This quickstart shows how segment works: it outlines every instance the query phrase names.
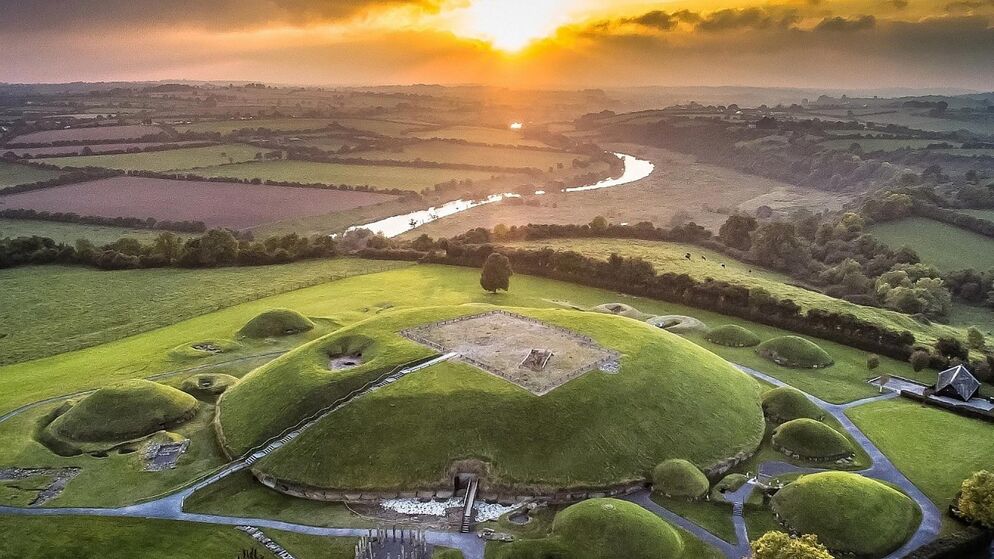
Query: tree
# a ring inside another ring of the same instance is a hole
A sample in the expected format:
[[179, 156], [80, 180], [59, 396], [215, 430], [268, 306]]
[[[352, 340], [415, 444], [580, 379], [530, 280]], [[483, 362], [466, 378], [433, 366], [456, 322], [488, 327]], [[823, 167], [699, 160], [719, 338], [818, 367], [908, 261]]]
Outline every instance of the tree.
[[834, 559], [825, 547], [819, 543], [816, 536], [810, 534], [797, 537], [793, 537], [783, 532], [777, 531], [766, 532], [760, 539], [751, 543], [752, 552], [750, 556], [753, 559]]
[[968, 344], [971, 348], [980, 350], [984, 348], [986, 344], [985, 336], [977, 327], [972, 326], [967, 329], [967, 336]]
[[602, 216], [596, 216], [589, 224], [591, 229], [596, 232], [603, 232], [607, 229], [609, 224], [606, 218]]
[[973, 474], [962, 483], [960, 495], [958, 500], [957, 507], [963, 516], [988, 528], [994, 528], [994, 474], [986, 470], [981, 470]]
[[909, 361], [912, 366], [914, 371], [918, 372], [926, 368], [929, 364], [930, 360], [930, 356], [928, 352], [923, 350], [917, 350], [912, 353], [909, 359]]
[[501, 253], [492, 253], [487, 258], [484, 264], [480, 280], [480, 284], [483, 289], [490, 292], [495, 293], [499, 290], [507, 291], [509, 288], [509, 279], [513, 273], [511, 267], [509, 259]]
[[725, 245], [745, 251], [751, 247], [751, 243], [750, 234], [759, 226], [756, 218], [750, 216], [740, 215], [731, 215], [719, 229], [719, 238]]
[[880, 358], [875, 354], [870, 354], [867, 358], [867, 366], [868, 370], [873, 370], [879, 367], [880, 363]]
[[969, 355], [969, 350], [965, 348], [960, 340], [952, 337], [940, 337], [936, 342], [935, 347], [939, 354], [949, 358], [958, 358], [962, 360], [968, 359]]

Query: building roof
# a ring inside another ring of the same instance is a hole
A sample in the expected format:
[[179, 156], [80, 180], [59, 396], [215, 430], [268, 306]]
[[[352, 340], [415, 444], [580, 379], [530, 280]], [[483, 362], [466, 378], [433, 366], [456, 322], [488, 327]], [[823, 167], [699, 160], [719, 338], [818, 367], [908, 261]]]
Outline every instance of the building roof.
[[980, 382], [962, 364], [938, 373], [938, 378], [935, 389], [938, 393], [944, 391], [953, 393], [965, 401], [970, 400], [975, 394], [980, 387]]

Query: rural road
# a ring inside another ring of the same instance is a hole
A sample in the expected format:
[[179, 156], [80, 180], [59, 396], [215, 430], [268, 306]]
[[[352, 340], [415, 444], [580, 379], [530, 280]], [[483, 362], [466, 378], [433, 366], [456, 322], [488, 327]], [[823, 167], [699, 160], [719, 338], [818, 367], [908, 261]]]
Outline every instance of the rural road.
[[[93, 516], [162, 519], [234, 526], [245, 525], [318, 536], [337, 537], [356, 537], [368, 534], [366, 529], [322, 527], [266, 519], [188, 513], [183, 511], [184, 501], [196, 491], [244, 469], [290, 441], [322, 418], [368, 392], [390, 384], [403, 376], [452, 358], [455, 354], [446, 354], [416, 365], [398, 369], [319, 412], [306, 421], [274, 438], [210, 475], [170, 494], [147, 502], [116, 508], [25, 508], [0, 506], [0, 514], [27, 516]], [[843, 404], [832, 404], [806, 393], [809, 399], [835, 417], [872, 459], [872, 466], [858, 473], [899, 486], [922, 510], [922, 521], [912, 538], [885, 559], [898, 559], [938, 537], [941, 514], [938, 508], [896, 468], [844, 413], [851, 408], [896, 397], [896, 392]], [[733, 505], [733, 522], [737, 540], [734, 544], [724, 541], [695, 523], [654, 502], [648, 489], [622, 498], [641, 506], [667, 521], [679, 526], [718, 550], [729, 559], [740, 559], [749, 554], [749, 538], [742, 513], [743, 504], [753, 486], [750, 482], [728, 496]], [[430, 544], [461, 549], [466, 559], [483, 559], [484, 542], [473, 534], [438, 531], [427, 531], [426, 536]], [[822, 470], [794, 466], [785, 462], [775, 461], [760, 464], [760, 472], [767, 475], [816, 472]], [[0, 423], [32, 408], [90, 392], [86, 391], [47, 399], [20, 407], [0, 417]], [[776, 386], [790, 386], [776, 378], [747, 367], [736, 365], [743, 372]], [[149, 378], [161, 378], [177, 374], [193, 372], [206, 367], [195, 367], [187, 369], [166, 372]], [[279, 355], [285, 352], [274, 352], [270, 354], [250, 356], [231, 361], [238, 361]]]

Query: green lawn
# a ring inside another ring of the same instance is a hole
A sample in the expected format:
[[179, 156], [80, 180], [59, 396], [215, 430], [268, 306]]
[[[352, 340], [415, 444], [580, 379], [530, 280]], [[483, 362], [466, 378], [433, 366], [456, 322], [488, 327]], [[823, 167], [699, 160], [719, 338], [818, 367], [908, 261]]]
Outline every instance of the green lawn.
[[[131, 229], [127, 228], [33, 220], [7, 219], [0, 218], [0, 238], [8, 237], [31, 236], [35, 235], [51, 238], [57, 242], [72, 244], [79, 239], [87, 239], [99, 245], [111, 243], [123, 237], [129, 237], [145, 242], [150, 242], [163, 231], [143, 229]], [[190, 234], [178, 234], [182, 237]]]
[[887, 151], [895, 151], [906, 148], [913, 149], [924, 149], [931, 144], [948, 143], [955, 146], [959, 146], [959, 142], [944, 142], [943, 140], [927, 139], [903, 139], [885, 138], [875, 139], [836, 139], [824, 141], [818, 144], [828, 149], [846, 151], [848, 151], [853, 142], [859, 144], [862, 148], [864, 152]]
[[[790, 285], [794, 280], [784, 275], [742, 262], [713, 251], [682, 243], [610, 239], [556, 239], [515, 243], [509, 246], [528, 248], [548, 247], [558, 250], [573, 250], [589, 256], [606, 259], [612, 252], [627, 257], [640, 257], [653, 264], [658, 273], [685, 273], [700, 281], [708, 277], [744, 286], [764, 288], [778, 298], [790, 298], [804, 309], [816, 308], [843, 313], [850, 313], [860, 318], [897, 331], [906, 330], [911, 332], [923, 343], [933, 343], [937, 337], [951, 335], [965, 339], [965, 331], [937, 323], [927, 327], [909, 316], [894, 311], [857, 305], [810, 290]], [[994, 263], [994, 240], [984, 238], [992, 250], [989, 256]], [[689, 260], [684, 257], [688, 253], [692, 254]]]
[[994, 268], [994, 239], [963, 229], [937, 221], [919, 217], [913, 217], [872, 226], [869, 232], [894, 248], [909, 246], [919, 254], [923, 262], [934, 265], [945, 272], [972, 268], [983, 271]]
[[585, 156], [563, 152], [537, 150], [503, 147], [492, 147], [431, 140], [399, 147], [395, 150], [376, 150], [355, 153], [353, 156], [373, 160], [413, 161], [419, 159], [425, 161], [454, 164], [483, 165], [520, 168], [535, 168], [544, 171], [559, 164], [569, 167], [575, 158], [586, 159]]
[[[161, 559], [236, 559], [242, 551], [255, 549], [261, 557], [272, 557], [272, 553], [248, 535], [232, 526], [226, 526], [175, 521], [84, 517], [14, 517], [0, 516], [0, 556], [24, 559], [50, 559], [56, 557], [71, 557], [75, 559], [135, 559], [141, 557]], [[351, 538], [325, 538], [265, 529], [264, 533], [300, 559], [353, 559], [355, 540]]]
[[670, 499], [653, 493], [652, 500], [671, 511], [697, 524], [726, 542], [735, 543], [736, 539], [735, 530], [732, 520], [732, 505], [725, 503], [702, 501], [691, 501], [680, 499]]
[[268, 151], [254, 146], [237, 144], [135, 153], [48, 158], [43, 160], [47, 164], [68, 167], [100, 167], [121, 170], [143, 170], [159, 172], [191, 170], [202, 168], [252, 161], [257, 153]]
[[108, 272], [82, 267], [43, 266], [0, 270], [0, 329], [0, 364], [19, 362], [100, 344], [187, 319], [240, 303], [353, 275], [388, 270], [405, 264], [349, 259], [302, 262], [280, 266], [207, 269], [200, 270], [172, 268]]
[[368, 186], [383, 189], [395, 189], [419, 191], [454, 179], [480, 181], [488, 180], [495, 175], [491, 172], [437, 168], [424, 168], [393, 166], [363, 165], [284, 160], [267, 162], [252, 162], [235, 165], [224, 165], [197, 170], [198, 175], [209, 177], [221, 177], [241, 179], [256, 179], [307, 184], [313, 183], [335, 185]]
[[975, 471], [982, 469], [991, 469], [994, 462], [994, 440], [991, 436], [992, 425], [981, 421], [962, 417], [946, 411], [903, 400], [891, 400], [853, 408], [846, 413], [874, 443], [894, 462], [896, 466], [943, 511], [958, 491], [962, 481]]
[[[745, 326], [764, 339], [787, 333], [782, 330], [692, 308], [527, 276], [514, 276], [510, 292], [496, 296], [480, 291], [476, 269], [419, 265], [374, 275], [342, 280], [273, 296], [210, 313], [222, 305], [210, 295], [218, 290], [225, 305], [235, 303], [228, 292], [241, 282], [226, 274], [245, 273], [244, 279], [270, 273], [269, 281], [259, 280], [255, 288], [239, 294], [247, 298], [296, 287], [284, 285], [292, 266], [204, 271], [164, 270], [152, 271], [100, 272], [78, 268], [24, 268], [0, 272], [5, 284], [19, 287], [0, 292], [2, 325], [30, 323], [36, 336], [64, 322], [72, 327], [34, 341], [30, 336], [19, 344], [21, 356], [57, 351], [65, 345], [59, 340], [74, 338], [78, 347], [112, 340], [138, 331], [137, 327], [119, 325], [138, 320], [129, 310], [140, 304], [147, 315], [154, 299], [158, 322], [147, 327], [173, 325], [94, 347], [24, 363], [0, 367], [0, 412], [43, 398], [103, 385], [118, 379], [141, 377], [176, 368], [177, 363], [170, 352], [179, 345], [210, 339], [228, 339], [251, 318], [270, 308], [291, 308], [311, 317], [333, 317], [339, 324], [350, 324], [374, 315], [382, 306], [413, 307], [429, 304], [450, 305], [478, 302], [524, 307], [592, 307], [606, 303], [627, 303], [647, 313], [693, 315], [711, 325], [733, 323]], [[729, 348], [712, 344], [696, 333], [686, 337], [727, 359], [761, 370], [825, 399], [841, 403], [877, 393], [864, 381], [872, 375], [865, 367], [865, 352], [822, 340], [817, 342], [836, 359], [833, 366], [815, 371], [782, 368], [757, 355], [751, 348]], [[181, 282], [170, 298], [155, 296], [154, 284], [134, 278], [159, 276], [226, 277], [230, 280], [206, 289]], [[397, 263], [371, 262], [343, 263], [336, 269], [334, 261], [297, 264], [293, 266], [331, 266], [331, 277], [375, 270], [376, 266], [397, 267]], [[934, 379], [934, 372], [914, 373], [908, 364], [884, 358], [878, 371], [924, 380]], [[116, 308], [117, 328], [113, 321], [103, 322], [100, 335], [86, 334], [106, 311], [107, 304]], [[128, 295], [137, 286], [153, 285], [152, 290], [139, 296]], [[67, 321], [65, 308], [75, 309], [83, 318]], [[188, 320], [172, 325], [181, 318], [176, 309], [185, 307]], [[7, 328], [3, 333], [20, 338], [22, 329]], [[87, 289], [79, 289], [79, 277], [86, 278]], [[191, 301], [191, 294], [209, 301]], [[318, 273], [309, 276], [318, 282]]]
[[[24, 184], [28, 184], [52, 179], [59, 176], [60, 172], [28, 166], [28, 165], [5, 162], [0, 161], [0, 191], [8, 187]], [[4, 150], [0, 148], [0, 154]]]

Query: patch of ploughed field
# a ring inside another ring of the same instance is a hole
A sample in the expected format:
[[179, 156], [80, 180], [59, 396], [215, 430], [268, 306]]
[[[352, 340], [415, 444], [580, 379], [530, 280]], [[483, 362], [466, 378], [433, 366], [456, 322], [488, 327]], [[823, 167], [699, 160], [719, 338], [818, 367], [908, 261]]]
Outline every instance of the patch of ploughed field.
[[73, 213], [85, 216], [151, 218], [174, 221], [202, 221], [209, 227], [240, 229], [293, 218], [325, 215], [389, 201], [397, 197], [378, 193], [218, 182], [169, 180], [123, 176], [1, 196], [0, 209], [30, 209], [38, 211]]

